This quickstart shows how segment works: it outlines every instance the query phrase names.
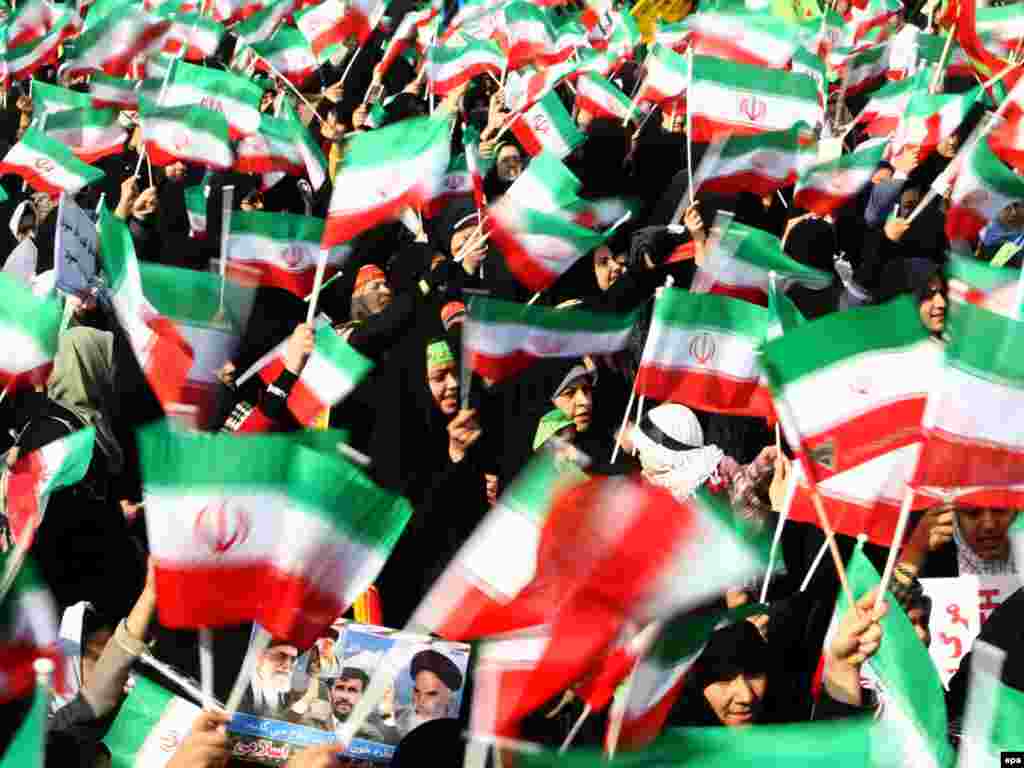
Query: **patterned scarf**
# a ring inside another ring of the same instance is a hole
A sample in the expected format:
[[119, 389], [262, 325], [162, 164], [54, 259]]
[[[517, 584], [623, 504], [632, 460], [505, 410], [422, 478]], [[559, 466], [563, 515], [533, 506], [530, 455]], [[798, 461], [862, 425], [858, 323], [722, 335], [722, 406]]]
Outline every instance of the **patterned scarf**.
[[954, 513], [954, 541], [957, 549], [958, 569], [959, 575], [999, 575], [1016, 574], [1017, 570], [1012, 549], [1006, 559], [992, 560], [984, 560], [976, 555], [964, 538], [959, 526], [958, 517]]

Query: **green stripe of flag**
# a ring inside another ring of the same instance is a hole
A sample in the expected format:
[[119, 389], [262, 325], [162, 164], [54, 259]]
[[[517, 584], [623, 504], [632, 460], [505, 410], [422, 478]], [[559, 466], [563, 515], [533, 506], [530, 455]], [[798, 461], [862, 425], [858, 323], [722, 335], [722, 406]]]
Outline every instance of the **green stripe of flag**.
[[232, 214], [231, 235], [252, 235], [284, 242], [302, 241], [319, 243], [324, 230], [324, 220], [319, 218], [287, 213], [271, 213], [256, 211], [237, 211]]
[[315, 336], [315, 346], [317, 353], [323, 355], [338, 369], [342, 371], [352, 382], [357, 383], [362, 380], [373, 367], [373, 363], [340, 337], [330, 325], [324, 325], [317, 330]]
[[946, 364], [963, 371], [974, 377], [1017, 389], [1024, 389], [1024, 334], [1019, 333], [1020, 322], [969, 304], [957, 302], [950, 306], [948, 316], [950, 341], [946, 349]]
[[216, 97], [233, 99], [258, 109], [264, 90], [254, 82], [232, 73], [190, 64], [180, 59], [175, 61], [172, 79], [175, 83], [186, 84], [200, 89], [209, 91]]
[[124, 282], [130, 278], [129, 271], [135, 260], [134, 246], [129, 229], [125, 223], [104, 207], [101, 212], [99, 224], [99, 251], [102, 258], [103, 270], [107, 275], [111, 292], [117, 294], [124, 286]]
[[620, 332], [629, 328], [635, 323], [640, 314], [639, 310], [624, 314], [598, 313], [581, 310], [565, 311], [515, 303], [484, 297], [477, 297], [470, 303], [469, 314], [472, 321], [483, 324], [505, 324], [524, 325], [539, 329], [561, 332], [608, 333]]
[[48, 357], [53, 357], [56, 351], [62, 313], [59, 302], [51, 299], [43, 300], [35, 296], [25, 284], [7, 273], [0, 272], [0, 325], [14, 328], [23, 333], [34, 338]]
[[[247, 315], [252, 298], [251, 291], [229, 281], [224, 285], [224, 317], [219, 319], [218, 314], [222, 308], [220, 299], [221, 279], [214, 274], [188, 269], [183, 269], [143, 262], [139, 265], [145, 297], [161, 315], [170, 319], [184, 321], [192, 325], [222, 325], [239, 328]], [[202, 195], [201, 188], [196, 187], [197, 192]]]
[[105, 128], [117, 123], [117, 112], [112, 109], [95, 109], [87, 108], [70, 109], [61, 111], [48, 116], [45, 123], [45, 129], [46, 133], [90, 127], [99, 128]]
[[946, 270], [947, 277], [951, 280], [961, 280], [970, 287], [987, 293], [1005, 286], [1019, 279], [1019, 270], [992, 266], [972, 257], [960, 257], [952, 256], [947, 263]]
[[[0, 605], [0, 646], [10, 643], [14, 639], [13, 633], [17, 628], [17, 618], [24, 608], [23, 599], [36, 592], [48, 593], [47, 587], [31, 557], [27, 557], [21, 564], [7, 593]], [[6, 553], [0, 553], [0, 572], [6, 573], [9, 564], [16, 555], [13, 550]], [[56, 630], [56, 616], [54, 616], [55, 625], [53, 629]]]
[[742, 91], [754, 91], [760, 94], [781, 96], [816, 102], [818, 98], [818, 89], [812, 78], [805, 75], [790, 73], [707, 56], [693, 56], [693, 76], [695, 80], [713, 81], [720, 85]]
[[774, 149], [780, 152], [791, 153], [802, 151], [808, 152], [813, 149], [812, 142], [814, 138], [810, 126], [801, 121], [789, 129], [766, 132], [754, 135], [733, 134], [727, 137], [721, 148], [721, 160], [727, 160], [748, 155], [757, 151]]
[[781, 240], [773, 235], [760, 229], [731, 220], [719, 241], [718, 248], [734, 258], [766, 272], [775, 271], [778, 279], [785, 281], [793, 280], [814, 289], [824, 288], [831, 284], [833, 278], [830, 274], [806, 265], [788, 256], [783, 250]]
[[667, 288], [656, 301], [654, 307], [654, 322], [664, 326], [688, 329], [703, 328], [712, 328], [725, 333], [744, 336], [758, 343], [763, 340], [769, 317], [766, 309], [752, 303], [713, 294], [694, 294], [684, 289]]
[[449, 120], [430, 117], [420, 117], [400, 121], [376, 130], [358, 134], [351, 139], [343, 163], [343, 170], [372, 169], [393, 163], [403, 163], [411, 157], [429, 152], [438, 142], [448, 142]]
[[35, 106], [39, 107], [41, 112], [53, 112], [60, 110], [78, 108], [91, 108], [91, 100], [89, 94], [75, 91], [46, 83], [42, 81], [34, 80], [32, 87], [32, 99]]
[[802, 327], [794, 329], [763, 346], [762, 366], [773, 388], [777, 391], [806, 376], [813, 376], [824, 368], [864, 353], [908, 346], [928, 338], [928, 333], [920, 323], [916, 304], [910, 297], [904, 296], [880, 306], [854, 309], [840, 314], [828, 315]]
[[45, 761], [45, 749], [48, 708], [50, 693], [48, 687], [37, 686], [34, 694], [31, 708], [19, 727], [0, 762], [0, 768], [43, 768]]
[[48, 136], [36, 128], [30, 127], [24, 133], [19, 143], [33, 150], [46, 155], [60, 166], [68, 173], [79, 177], [85, 181], [85, 186], [103, 178], [105, 174], [102, 170], [83, 162], [76, 157], [68, 147], [61, 142]]
[[139, 110], [140, 118], [144, 121], [148, 119], [173, 122], [193, 133], [205, 134], [226, 146], [229, 144], [229, 129], [227, 119], [218, 111], [197, 105], [184, 105], [172, 107], [160, 107], [144, 98], [140, 98], [140, 106]]
[[285, 495], [304, 512], [317, 517], [343, 535], [369, 548], [387, 552], [395, 545], [411, 512], [406, 500], [377, 486], [360, 470], [337, 454], [333, 456], [308, 448], [300, 441], [286, 435], [247, 436], [175, 433], [166, 424], [154, 424], [138, 431], [138, 441], [145, 488], [152, 491], [163, 491], [176, 494], [278, 492]]
[[117, 717], [102, 742], [111, 750], [111, 764], [113, 768], [135, 768], [136, 757], [167, 708], [176, 697], [158, 684], [142, 676], [136, 676], [134, 687], [123, 703]]
[[302, 33], [295, 27], [281, 26], [272, 37], [264, 41], [254, 43], [249, 46], [262, 58], [266, 59], [271, 58], [280, 52], [294, 49], [308, 51], [311, 60], [315, 61], [310, 44]]

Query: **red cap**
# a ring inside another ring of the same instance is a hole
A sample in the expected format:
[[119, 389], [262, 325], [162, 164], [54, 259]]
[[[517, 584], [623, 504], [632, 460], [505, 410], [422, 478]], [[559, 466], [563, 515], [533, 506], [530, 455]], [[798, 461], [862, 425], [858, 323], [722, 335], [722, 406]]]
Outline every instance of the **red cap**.
[[377, 265], [371, 264], [367, 264], [360, 268], [356, 278], [353, 292], [357, 292], [365, 285], [370, 282], [377, 280], [386, 280], [386, 275]]
[[444, 305], [441, 311], [441, 316], [442, 322], [446, 331], [450, 330], [453, 324], [464, 320], [466, 308], [463, 302], [453, 301]]

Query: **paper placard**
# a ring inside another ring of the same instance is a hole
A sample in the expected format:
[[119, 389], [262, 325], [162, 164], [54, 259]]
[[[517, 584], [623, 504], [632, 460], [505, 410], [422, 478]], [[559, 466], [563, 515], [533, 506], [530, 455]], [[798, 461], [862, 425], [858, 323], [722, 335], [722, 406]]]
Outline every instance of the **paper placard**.
[[57, 289], [69, 294], [80, 294], [89, 290], [96, 276], [98, 244], [98, 236], [95, 223], [89, 218], [88, 214], [63, 192], [59, 202], [54, 255]]

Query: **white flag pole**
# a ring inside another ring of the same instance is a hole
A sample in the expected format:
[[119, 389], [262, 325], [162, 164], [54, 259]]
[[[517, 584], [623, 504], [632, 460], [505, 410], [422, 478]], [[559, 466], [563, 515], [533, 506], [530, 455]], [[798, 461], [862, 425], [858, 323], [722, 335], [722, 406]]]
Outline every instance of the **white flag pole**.
[[209, 628], [201, 628], [198, 633], [199, 637], [199, 653], [202, 694], [202, 704], [204, 709], [210, 710], [214, 708], [213, 677], [214, 662], [213, 651], [213, 634]]
[[220, 290], [220, 296], [218, 316], [223, 317], [225, 305], [225, 298], [228, 255], [228, 240], [230, 235], [231, 215], [233, 207], [233, 201], [234, 185], [229, 185], [222, 188], [222, 224], [219, 271], [221, 281]]
[[326, 269], [327, 249], [320, 249], [314, 279], [313, 289], [310, 295], [309, 304], [306, 321], [307, 324], [312, 324], [316, 313], [319, 296], [322, 288], [324, 274]]

